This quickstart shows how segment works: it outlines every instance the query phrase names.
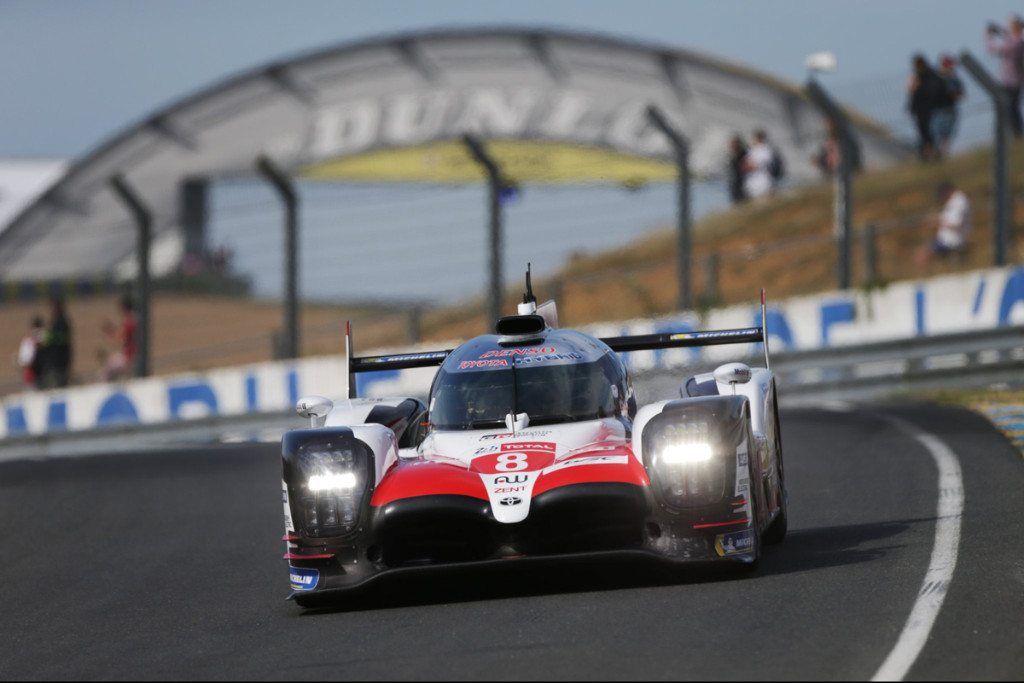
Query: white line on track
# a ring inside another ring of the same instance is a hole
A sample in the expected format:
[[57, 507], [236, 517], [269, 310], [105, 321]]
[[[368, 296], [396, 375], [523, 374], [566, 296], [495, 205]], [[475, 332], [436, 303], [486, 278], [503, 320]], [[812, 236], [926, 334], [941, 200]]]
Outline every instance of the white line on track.
[[908, 672], [926, 643], [950, 585], [956, 565], [964, 504], [964, 492], [960, 465], [956, 454], [939, 438], [905, 421], [887, 416], [887, 420], [909, 434], [926, 448], [936, 463], [939, 473], [937, 515], [933, 547], [929, 565], [917, 597], [904, 628], [891, 652], [873, 677], [872, 681], [901, 681]]

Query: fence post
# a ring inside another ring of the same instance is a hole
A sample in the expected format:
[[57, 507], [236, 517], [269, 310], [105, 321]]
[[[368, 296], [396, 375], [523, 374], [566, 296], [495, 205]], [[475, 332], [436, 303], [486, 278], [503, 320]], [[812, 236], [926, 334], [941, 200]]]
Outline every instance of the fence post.
[[877, 285], [879, 281], [877, 257], [877, 224], [873, 223], [869, 223], [862, 229], [862, 237], [864, 264], [864, 286], [869, 288]]
[[703, 297], [705, 306], [712, 306], [718, 303], [719, 299], [720, 265], [721, 258], [719, 252], [713, 252], [706, 255], [704, 262], [704, 290]]
[[282, 351], [284, 358], [298, 358], [300, 350], [298, 296], [298, 196], [293, 182], [285, 172], [276, 166], [269, 157], [261, 155], [256, 162], [257, 171], [271, 184], [278, 194], [285, 208], [285, 280], [283, 336]]
[[109, 182], [112, 190], [133, 216], [137, 228], [136, 250], [137, 271], [135, 293], [135, 305], [137, 309], [137, 344], [134, 373], [138, 377], [146, 377], [150, 374], [151, 320], [151, 289], [150, 256], [153, 216], [150, 210], [121, 174], [112, 177]]
[[689, 165], [689, 156], [690, 146], [687, 137], [674, 128], [658, 108], [652, 105], [647, 108], [648, 121], [665, 135], [671, 145], [677, 170], [677, 252], [678, 274], [677, 307], [681, 310], [689, 310], [693, 307], [692, 284], [692, 240], [691, 217], [691, 177]]
[[411, 306], [407, 312], [407, 336], [410, 344], [416, 344], [420, 342], [422, 338], [422, 320], [423, 306], [418, 303]]
[[971, 53], [965, 50], [961, 54], [961, 63], [991, 99], [994, 111], [993, 157], [994, 222], [995, 226], [993, 261], [996, 266], [1006, 265], [1012, 231], [1012, 215], [1008, 170], [1008, 153], [1009, 103], [1000, 85]]
[[489, 265], [490, 281], [487, 307], [489, 320], [488, 327], [492, 326], [501, 316], [504, 289], [503, 280], [503, 220], [501, 202], [501, 194], [503, 180], [500, 167], [495, 159], [489, 155], [483, 142], [473, 135], [463, 134], [463, 142], [473, 158], [482, 168], [487, 176], [489, 195]]
[[819, 82], [812, 77], [807, 81], [806, 92], [811, 102], [820, 112], [839, 139], [840, 151], [839, 167], [836, 171], [835, 180], [834, 211], [834, 234], [837, 245], [837, 284], [840, 289], [848, 289], [851, 285], [851, 252], [853, 199], [852, 192], [852, 176], [860, 168], [860, 150], [855, 131], [843, 109], [837, 104]]

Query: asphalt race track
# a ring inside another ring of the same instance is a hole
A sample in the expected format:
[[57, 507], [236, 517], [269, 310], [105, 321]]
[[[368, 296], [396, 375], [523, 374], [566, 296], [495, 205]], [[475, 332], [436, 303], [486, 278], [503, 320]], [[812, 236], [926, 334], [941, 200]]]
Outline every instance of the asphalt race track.
[[848, 411], [792, 410], [782, 413], [792, 528], [786, 544], [769, 549], [757, 573], [723, 578], [690, 573], [674, 576], [637, 566], [597, 567], [456, 574], [380, 586], [334, 611], [306, 613], [284, 599], [288, 591], [282, 535], [279, 462], [276, 447], [256, 446], [0, 464], [0, 521], [4, 542], [0, 581], [0, 679], [351, 678], [733, 678], [870, 679], [893, 650], [920, 593], [939, 589], [923, 584], [936, 538], [938, 469], [926, 446], [885, 416], [896, 415], [937, 437], [956, 454], [962, 468], [965, 499], [956, 569], [938, 617], [907, 679], [1019, 679], [1024, 673], [1024, 467], [1019, 454], [978, 415], [952, 408], [882, 406]]

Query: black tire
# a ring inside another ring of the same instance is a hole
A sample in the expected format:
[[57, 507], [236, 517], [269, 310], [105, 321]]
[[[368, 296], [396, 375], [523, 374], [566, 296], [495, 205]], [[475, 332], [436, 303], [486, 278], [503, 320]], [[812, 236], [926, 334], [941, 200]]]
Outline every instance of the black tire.
[[308, 594], [306, 595], [297, 595], [294, 600], [297, 605], [305, 609], [319, 609], [324, 607], [328, 602], [321, 596], [313, 594]]
[[[755, 499], [758, 495], [757, 491], [763, 491], [763, 487], [756, 483], [759, 479], [754, 468], [754, 458], [752, 452], [748, 457], [748, 469], [750, 504], [753, 511], [755, 521], [752, 528], [753, 534], [753, 561], [740, 563], [740, 571], [744, 573], [753, 573], [758, 569], [761, 557], [762, 536], [757, 533], [759, 525], [757, 518], [758, 503]], [[753, 434], [752, 429], [748, 424], [748, 435], [749, 443], [753, 444]]]
[[762, 541], [766, 544], [776, 544], [780, 543], [785, 539], [788, 528], [785, 492], [782, 493], [782, 501], [778, 515], [764, 532], [762, 536]]
[[761, 550], [762, 538], [757, 534], [755, 528], [753, 541], [754, 547], [754, 559], [750, 562], [740, 563], [740, 571], [744, 573], [753, 573], [757, 571], [759, 567], [761, 559]]
[[778, 476], [780, 504], [777, 516], [765, 531], [762, 538], [764, 544], [779, 544], [785, 539], [788, 528], [788, 517], [787, 510], [788, 498], [785, 485], [781, 436], [781, 428], [778, 415], [777, 397], [774, 402], [774, 418], [776, 422], [776, 432], [777, 472]]

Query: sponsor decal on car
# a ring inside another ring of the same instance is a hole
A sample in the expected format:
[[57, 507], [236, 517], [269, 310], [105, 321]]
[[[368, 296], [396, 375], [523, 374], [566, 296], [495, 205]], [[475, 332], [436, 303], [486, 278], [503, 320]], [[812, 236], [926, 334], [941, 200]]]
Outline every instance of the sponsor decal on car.
[[309, 568], [289, 567], [290, 581], [290, 585], [293, 591], [301, 592], [312, 591], [317, 587], [319, 580], [319, 570]]
[[515, 433], [509, 432], [494, 434], [487, 434], [480, 437], [480, 441], [504, 439], [517, 437], [524, 438], [536, 438], [550, 435], [552, 432], [549, 430], [530, 430], [528, 431], [522, 431]]
[[517, 366], [522, 365], [527, 365], [535, 363], [562, 361], [578, 361], [583, 360], [583, 355], [574, 351], [569, 353], [550, 354], [534, 356], [514, 357], [513, 361]]
[[754, 535], [754, 529], [748, 529], [746, 530], [718, 535], [715, 541], [715, 550], [720, 557], [724, 557], [741, 554], [748, 553], [753, 549]]
[[282, 479], [282, 490], [283, 508], [285, 528], [285, 533], [289, 534], [294, 531], [294, 527], [291, 515], [290, 504], [287, 483]]
[[523, 500], [519, 497], [507, 497], [500, 500], [500, 504], [503, 506], [514, 506], [522, 504]]
[[602, 455], [600, 456], [589, 456], [574, 458], [557, 463], [546, 468], [542, 473], [546, 474], [566, 468], [589, 465], [624, 465], [628, 464], [629, 458], [625, 455]]
[[501, 444], [501, 451], [556, 451], [556, 444], [553, 442], [517, 442]]
[[493, 478], [494, 485], [503, 484], [507, 485], [514, 484], [522, 484], [527, 482], [529, 478], [527, 475], [521, 474], [514, 475], [499, 475]]
[[432, 360], [444, 360], [447, 356], [449, 352], [443, 351], [438, 352], [430, 352], [402, 354], [372, 357], [368, 357], [361, 359], [363, 362], [377, 364], [407, 361]]
[[543, 355], [556, 353], [555, 347], [547, 346], [549, 347], [531, 348], [517, 348], [490, 350], [481, 355], [481, 359], [494, 358], [502, 358], [532, 355]]
[[736, 496], [746, 495], [749, 490], [749, 453], [746, 438], [737, 449], [736, 460], [736, 479], [734, 492]]
[[524, 484], [517, 486], [499, 486], [492, 489], [491, 493], [494, 495], [502, 495], [516, 493], [524, 493], [527, 488]]
[[471, 360], [461, 361], [459, 365], [459, 369], [472, 369], [496, 367], [508, 367], [509, 364], [507, 360], [503, 359], [490, 359], [488, 360]]

